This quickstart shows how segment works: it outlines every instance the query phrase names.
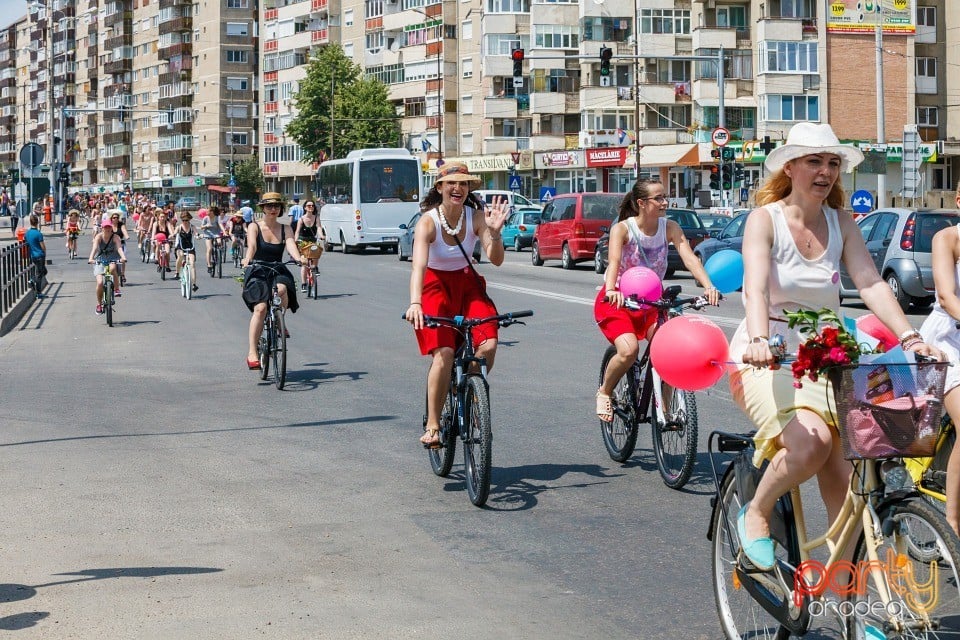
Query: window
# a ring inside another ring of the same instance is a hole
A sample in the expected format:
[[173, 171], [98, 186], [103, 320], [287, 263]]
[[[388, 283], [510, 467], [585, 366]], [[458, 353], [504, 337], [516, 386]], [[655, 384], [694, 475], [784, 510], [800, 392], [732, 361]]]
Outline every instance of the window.
[[250, 87], [250, 82], [248, 78], [244, 77], [228, 77], [226, 80], [226, 86], [229, 90], [236, 91], [247, 91]]
[[936, 7], [928, 6], [918, 6], [916, 9], [917, 14], [916, 43], [936, 43], [937, 22]]
[[365, 49], [367, 53], [374, 54], [378, 53], [382, 50], [384, 43], [384, 34], [383, 30], [375, 30], [373, 31], [367, 31], [365, 38]]
[[813, 96], [769, 94], [764, 98], [762, 105], [766, 112], [761, 114], [761, 120], [796, 122], [803, 121], [819, 122], [819, 96]]
[[249, 8], [249, 0], [228, 0], [226, 5], [228, 9], [245, 9]]
[[364, 5], [364, 14], [365, 18], [379, 17], [383, 15], [384, 4], [383, 0], [365, 0]]
[[472, 58], [464, 58], [461, 63], [462, 75], [463, 78], [473, 78], [473, 64]]
[[780, 17], [803, 18], [816, 18], [816, 11], [815, 0], [780, 0]]
[[793, 41], [784, 42], [768, 41], [759, 44], [760, 66], [760, 73], [819, 73], [817, 54], [818, 43], [814, 41], [797, 42]]
[[916, 92], [922, 94], [937, 94], [937, 59], [932, 57], [918, 57], [916, 60]]
[[530, 10], [530, 0], [487, 0], [487, 13], [528, 13]]
[[344, 20], [345, 26], [353, 26], [354, 22], [354, 9], [349, 9], [344, 12]]
[[230, 146], [246, 146], [248, 143], [248, 133], [244, 132], [226, 132], [226, 144]]
[[577, 49], [579, 46], [579, 30], [575, 27], [567, 25], [539, 25], [534, 25], [535, 47], [539, 48], [554, 49]]
[[463, 22], [461, 28], [461, 40], [472, 40], [473, 34], [472, 21], [468, 20]]
[[[664, 129], [687, 128], [691, 125], [691, 108], [685, 105], [674, 106], [668, 105], [656, 105], [656, 128]], [[648, 117], [648, 127], [650, 122]]]
[[[750, 49], [724, 50], [724, 73], [725, 79], [741, 79], [748, 80], [753, 78], [752, 53]], [[712, 61], [698, 61], [697, 66], [697, 79], [717, 79], [717, 64]], [[696, 55], [717, 57], [720, 49], [698, 49]]]
[[471, 154], [474, 152], [473, 133], [471, 132], [461, 134], [461, 143], [459, 153], [464, 154]]
[[354, 43], [343, 43], [343, 50], [346, 57], [352, 59], [354, 56]]
[[646, 34], [690, 34], [690, 11], [675, 9], [641, 9], [640, 32]]
[[249, 35], [249, 23], [243, 22], [227, 22], [226, 27], [226, 36], [245, 36]]
[[510, 56], [513, 49], [520, 48], [527, 50], [529, 49], [530, 41], [528, 35], [506, 34], [486, 34], [484, 42], [484, 54], [491, 56]]
[[728, 6], [724, 7], [717, 7], [716, 14], [717, 27], [722, 28], [729, 28], [734, 27], [738, 29], [745, 29], [747, 26], [747, 10], [745, 6]]
[[938, 107], [918, 107], [916, 111], [917, 112], [916, 119], [917, 125], [921, 127], [938, 127]]
[[461, 114], [466, 115], [470, 115], [474, 113], [473, 106], [473, 99], [472, 95], [461, 96], [460, 106], [461, 110], [460, 109]]
[[631, 25], [632, 21], [630, 17], [615, 17], [617, 18], [594, 16], [587, 16], [581, 20], [581, 28], [584, 40], [605, 42], [612, 41], [622, 42], [627, 40], [632, 33]]
[[236, 50], [226, 49], [226, 63], [248, 63], [248, 56], [249, 52], [245, 50]]

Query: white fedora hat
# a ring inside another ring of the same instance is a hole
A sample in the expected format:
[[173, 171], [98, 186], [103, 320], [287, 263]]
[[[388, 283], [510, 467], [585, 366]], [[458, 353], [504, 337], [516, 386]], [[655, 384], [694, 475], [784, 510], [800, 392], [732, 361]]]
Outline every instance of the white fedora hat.
[[810, 122], [800, 122], [792, 127], [787, 137], [786, 143], [776, 148], [766, 158], [764, 165], [771, 172], [782, 169], [787, 162], [807, 155], [818, 154], [832, 154], [841, 157], [841, 171], [850, 172], [864, 159], [863, 153], [857, 148], [848, 144], [842, 145], [829, 124], [818, 124]]

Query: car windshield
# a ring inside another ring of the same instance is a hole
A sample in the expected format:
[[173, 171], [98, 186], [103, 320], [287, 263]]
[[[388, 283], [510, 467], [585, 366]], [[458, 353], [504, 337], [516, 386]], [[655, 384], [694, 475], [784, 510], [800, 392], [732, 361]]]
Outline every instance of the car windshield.
[[935, 233], [946, 227], [956, 224], [957, 220], [957, 216], [946, 214], [924, 214], [917, 216], [916, 244], [914, 248], [915, 252], [931, 252], [932, 248], [932, 239]]
[[518, 194], [515, 194], [514, 197], [515, 204], [518, 206], [535, 206], [531, 201], [524, 197]]
[[583, 219], [588, 220], [600, 220], [607, 221], [616, 216], [622, 197], [615, 195], [583, 195]]
[[681, 210], [676, 209], [672, 210], [668, 210], [667, 213], [668, 218], [674, 221], [680, 226], [686, 229], [702, 229], [703, 225], [695, 212], [687, 210]]
[[539, 211], [527, 211], [522, 213], [522, 224], [538, 224], [540, 221], [540, 215], [541, 215]]
[[704, 227], [708, 229], [722, 229], [726, 224], [730, 222], [730, 218], [723, 216], [707, 215], [709, 216], [699, 216]]

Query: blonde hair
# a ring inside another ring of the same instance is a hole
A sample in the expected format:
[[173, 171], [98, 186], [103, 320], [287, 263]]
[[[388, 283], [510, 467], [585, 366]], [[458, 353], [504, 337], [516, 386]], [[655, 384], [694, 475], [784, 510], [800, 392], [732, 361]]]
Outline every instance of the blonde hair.
[[[763, 183], [756, 193], [755, 200], [758, 206], [764, 206], [782, 199], [789, 195], [792, 191], [792, 179], [787, 175], [782, 167], [770, 175]], [[846, 197], [839, 178], [833, 186], [825, 201], [828, 206], [838, 210], [844, 207]], [[789, 165], [791, 161], [784, 166]]]

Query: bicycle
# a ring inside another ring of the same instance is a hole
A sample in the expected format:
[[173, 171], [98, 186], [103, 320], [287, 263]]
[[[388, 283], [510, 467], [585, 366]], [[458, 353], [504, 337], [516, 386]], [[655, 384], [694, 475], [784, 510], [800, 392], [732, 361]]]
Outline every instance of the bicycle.
[[188, 300], [192, 300], [192, 290], [191, 267], [187, 254], [183, 252], [180, 265], [178, 271], [178, 275], [180, 286], [180, 290], [183, 297]]
[[[258, 343], [258, 356], [260, 363], [260, 380], [266, 380], [272, 365], [274, 384], [278, 390], [282, 390], [285, 386], [287, 358], [285, 312], [277, 285], [275, 276], [279, 270], [274, 263], [258, 261], [252, 261], [250, 265], [267, 269], [272, 272], [271, 293], [268, 303], [268, 309]], [[294, 261], [288, 261], [283, 264], [298, 264]]]
[[242, 238], [234, 237], [231, 250], [235, 269], [236, 268], [240, 268], [245, 250], [245, 242]]
[[307, 259], [307, 275], [306, 279], [302, 284], [306, 284], [307, 296], [314, 299], [318, 299], [319, 295], [318, 278], [318, 260], [324, 251], [320, 240], [316, 242], [304, 242], [299, 248], [302, 256]]
[[[604, 444], [611, 459], [622, 463], [629, 459], [635, 448], [640, 424], [649, 422], [658, 470], [664, 483], [674, 489], [681, 489], [690, 478], [695, 465], [697, 449], [698, 415], [694, 392], [673, 389], [668, 411], [664, 411], [665, 402], [661, 380], [650, 360], [650, 342], [646, 348], [617, 384], [611, 397], [614, 418], [609, 422], [600, 421]], [[680, 314], [685, 307], [700, 310], [709, 304], [705, 296], [678, 298], [682, 287], [674, 285], [666, 288], [659, 301], [638, 301], [627, 297], [624, 306], [639, 311], [644, 305], [658, 309], [657, 326], [663, 325], [668, 319]], [[602, 357], [599, 381], [602, 386], [607, 365], [617, 352], [615, 345], [610, 345]]]
[[223, 248], [223, 236], [213, 236], [208, 238], [208, 241], [212, 239], [214, 243], [214, 246], [211, 252], [211, 261], [212, 265], [207, 269], [211, 277], [215, 277], [222, 278]]
[[151, 253], [151, 243], [147, 234], [141, 231], [139, 243], [141, 262], [145, 263], [149, 262]]
[[[713, 431], [707, 441], [716, 490], [707, 537], [712, 543], [712, 580], [720, 623], [728, 638], [784, 638], [804, 635], [820, 621], [825, 625], [835, 621], [842, 629], [843, 637], [860, 639], [957, 637], [960, 632], [960, 544], [942, 516], [913, 487], [903, 487], [903, 457], [921, 442], [932, 449], [935, 439], [919, 430], [922, 420], [911, 421], [913, 442], [895, 453], [876, 457], [851, 450], [845, 416], [853, 406], [853, 386], [838, 375], [843, 393], [836, 393], [845, 456], [853, 462], [850, 484], [838, 517], [821, 537], [808, 538], [799, 486], [780, 498], [770, 520], [771, 536], [777, 543], [776, 565], [769, 571], [754, 570], [743, 556], [736, 530], [736, 519], [741, 507], [751, 499], [763, 472], [752, 465], [753, 435]], [[915, 365], [928, 395], [941, 398], [946, 363], [923, 363]], [[721, 477], [715, 463], [715, 452], [735, 455]], [[810, 552], [825, 545], [830, 553], [825, 564], [810, 559]], [[844, 599], [839, 602], [825, 597], [828, 586]], [[854, 542], [852, 563], [844, 559], [850, 544]]]
[[[450, 382], [440, 418], [439, 448], [427, 449], [431, 467], [437, 476], [446, 477], [451, 470], [456, 452], [456, 440], [458, 436], [463, 443], [466, 488], [471, 503], [479, 507], [484, 505], [489, 495], [492, 458], [492, 430], [486, 360], [476, 356], [471, 328], [481, 324], [495, 321], [504, 328], [514, 324], [525, 324], [517, 319], [533, 316], [533, 310], [525, 310], [481, 318], [424, 316], [424, 325], [433, 328], [444, 326], [451, 327], [463, 336], [463, 341], [455, 355]], [[427, 417], [425, 409], [422, 426], [426, 429]]]
[[161, 275], [161, 279], [165, 281], [170, 262], [170, 244], [166, 241], [158, 241], [156, 244], [156, 256], [157, 270]]
[[100, 302], [103, 309], [108, 327], [113, 327], [113, 307], [115, 302], [114, 279], [112, 272], [112, 265], [119, 264], [118, 261], [101, 261], [98, 263], [104, 266], [103, 281], [103, 288]]

